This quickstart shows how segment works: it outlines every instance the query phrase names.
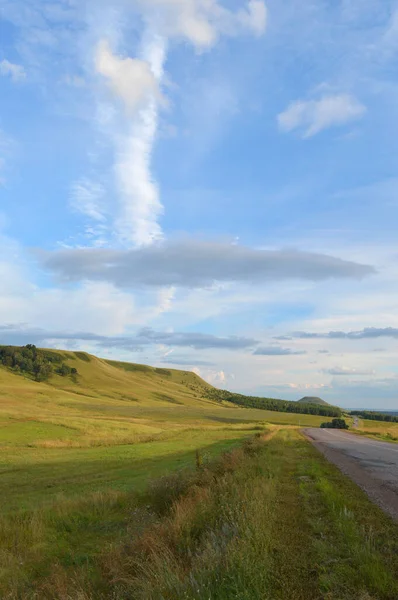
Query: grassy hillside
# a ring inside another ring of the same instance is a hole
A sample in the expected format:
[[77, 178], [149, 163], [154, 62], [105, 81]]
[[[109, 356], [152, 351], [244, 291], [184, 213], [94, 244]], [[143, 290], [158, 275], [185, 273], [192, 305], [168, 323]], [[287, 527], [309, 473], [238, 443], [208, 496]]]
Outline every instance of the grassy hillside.
[[221, 451], [228, 443], [235, 443], [255, 430], [265, 429], [274, 424], [318, 426], [323, 419], [309, 415], [297, 415], [242, 408], [208, 398], [213, 388], [192, 372], [158, 369], [142, 365], [103, 360], [82, 352], [50, 351], [61, 356], [63, 363], [78, 372], [72, 377], [55, 374], [46, 382], [38, 382], [28, 375], [18, 374], [7, 368], [0, 367], [0, 488], [4, 510], [35, 507], [51, 502], [61, 494], [67, 497], [111, 490], [141, 489], [148, 478], [193, 461], [196, 448], [201, 448], [210, 453]]

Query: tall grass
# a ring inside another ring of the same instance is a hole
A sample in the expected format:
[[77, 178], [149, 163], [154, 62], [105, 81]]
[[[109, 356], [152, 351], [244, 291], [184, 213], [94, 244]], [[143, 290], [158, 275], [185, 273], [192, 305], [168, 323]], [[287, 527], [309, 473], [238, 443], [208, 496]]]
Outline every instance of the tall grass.
[[[398, 528], [372, 504], [360, 490], [331, 465], [293, 429], [264, 435], [260, 433], [216, 459], [208, 460], [200, 455], [191, 461], [193, 467], [152, 481], [145, 492], [138, 496], [126, 494], [102, 495], [80, 502], [54, 506], [51, 518], [56, 527], [52, 530], [44, 529], [40, 520], [26, 520], [16, 540], [10, 529], [0, 530], [0, 537], [10, 535], [9, 547], [11, 560], [8, 582], [0, 597], [9, 600], [318, 600], [394, 600], [398, 597]], [[64, 552], [54, 556], [51, 565], [39, 560], [40, 546], [45, 536], [51, 535], [51, 530], [73, 544]], [[94, 545], [102, 538], [102, 547], [96, 556], [88, 556], [80, 545], [82, 529]], [[24, 562], [23, 576], [15, 577], [19, 561]], [[110, 527], [109, 536], [99, 536], [102, 527]]]

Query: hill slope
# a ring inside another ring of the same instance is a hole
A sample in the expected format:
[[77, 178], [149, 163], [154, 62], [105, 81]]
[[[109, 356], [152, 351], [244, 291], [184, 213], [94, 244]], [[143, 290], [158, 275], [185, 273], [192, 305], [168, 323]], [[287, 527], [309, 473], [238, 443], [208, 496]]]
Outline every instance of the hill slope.
[[[130, 444], [163, 438], [190, 428], [200, 429], [247, 428], [250, 423], [263, 422], [297, 424], [297, 420], [284, 412], [305, 412], [309, 416], [301, 425], [320, 425], [321, 419], [314, 407], [288, 402], [251, 398], [217, 390], [192, 372], [155, 368], [147, 366], [101, 359], [83, 352], [48, 350], [34, 350], [33, 362], [29, 357], [29, 349], [4, 347], [0, 348], [5, 353], [8, 367], [0, 363], [0, 446], [53, 448], [103, 446]], [[46, 375], [49, 361], [51, 366], [49, 378], [45, 381], [34, 380]], [[17, 368], [11, 363], [19, 360]]]
[[3, 395], [5, 390], [13, 395], [11, 388], [23, 396], [36, 392], [41, 395], [54, 394], [54, 389], [68, 394], [70, 401], [77, 400], [81, 402], [82, 396], [88, 398], [125, 401], [148, 405], [168, 404], [169, 403], [185, 405], [197, 404], [201, 402], [216, 404], [203, 396], [213, 387], [192, 372], [154, 368], [148, 366], [101, 359], [83, 352], [74, 352], [53, 350], [49, 351], [44, 350], [43, 354], [52, 357], [60, 357], [60, 361], [76, 374], [72, 376], [61, 376], [55, 371], [47, 381], [34, 381], [33, 374], [16, 372], [10, 368], [0, 367], [0, 379]]

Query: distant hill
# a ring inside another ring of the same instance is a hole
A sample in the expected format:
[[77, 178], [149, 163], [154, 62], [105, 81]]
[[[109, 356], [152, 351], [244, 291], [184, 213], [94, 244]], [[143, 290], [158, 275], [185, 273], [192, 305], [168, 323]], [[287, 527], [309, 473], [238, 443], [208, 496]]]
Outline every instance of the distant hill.
[[298, 399], [298, 403], [309, 404], [313, 404], [325, 406], [331, 406], [331, 405], [322, 399], [318, 397], [305, 396], [299, 400]]

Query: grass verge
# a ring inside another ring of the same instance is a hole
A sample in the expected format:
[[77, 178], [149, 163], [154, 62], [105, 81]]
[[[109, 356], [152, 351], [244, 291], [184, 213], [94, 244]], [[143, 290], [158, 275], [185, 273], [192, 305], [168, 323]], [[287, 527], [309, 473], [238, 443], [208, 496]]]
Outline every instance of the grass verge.
[[[71, 537], [84, 526], [89, 536], [94, 514], [96, 525], [90, 532], [101, 547], [96, 555], [85, 554], [76, 542], [74, 552], [53, 556], [52, 564], [32, 561], [18, 576], [16, 563], [0, 596], [9, 600], [231, 600], [396, 600], [398, 596], [398, 527], [366, 498], [363, 492], [329, 463], [297, 431], [289, 429], [265, 436], [260, 433], [217, 458], [203, 463], [197, 455], [197, 469], [183, 470], [152, 481], [147, 490], [139, 496], [102, 495], [81, 505], [78, 512], [66, 508], [53, 517], [58, 523], [58, 535], [63, 526]], [[40, 522], [31, 521], [30, 525], [37, 538], [27, 537], [26, 542], [35, 543], [38, 555], [44, 538]], [[5, 536], [13, 543], [12, 531], [0, 530], [0, 539]]]

